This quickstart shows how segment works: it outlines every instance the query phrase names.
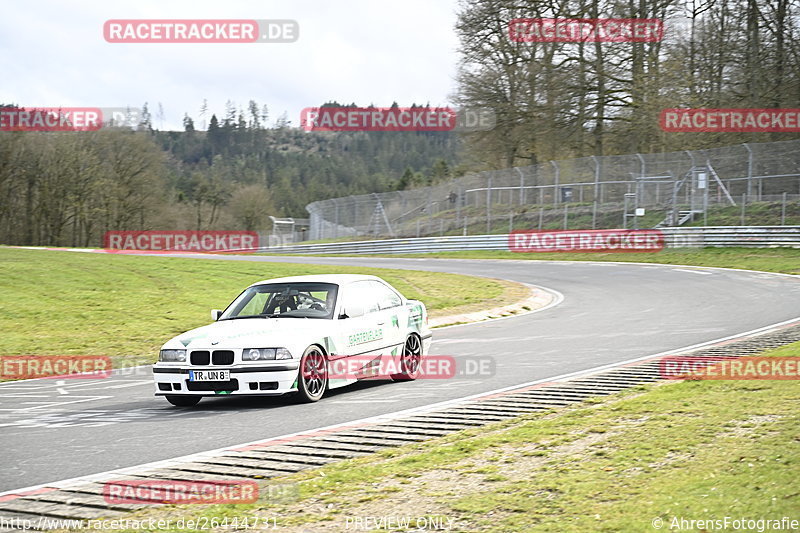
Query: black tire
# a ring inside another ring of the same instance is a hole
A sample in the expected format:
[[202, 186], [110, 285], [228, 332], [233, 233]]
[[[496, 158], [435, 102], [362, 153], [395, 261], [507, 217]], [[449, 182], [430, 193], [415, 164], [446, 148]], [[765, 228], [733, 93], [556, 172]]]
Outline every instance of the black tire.
[[198, 395], [166, 395], [165, 397], [168, 402], [175, 406], [180, 407], [192, 407], [198, 404], [202, 397]]
[[326, 391], [328, 383], [328, 373], [327, 360], [323, 351], [319, 347], [314, 345], [306, 349], [300, 361], [300, 368], [298, 374], [297, 398], [300, 402], [307, 403], [315, 402], [320, 400]]
[[405, 381], [414, 380], [418, 377], [422, 358], [422, 343], [420, 337], [415, 334], [412, 334], [407, 337], [400, 360], [401, 372], [391, 376], [394, 381]]

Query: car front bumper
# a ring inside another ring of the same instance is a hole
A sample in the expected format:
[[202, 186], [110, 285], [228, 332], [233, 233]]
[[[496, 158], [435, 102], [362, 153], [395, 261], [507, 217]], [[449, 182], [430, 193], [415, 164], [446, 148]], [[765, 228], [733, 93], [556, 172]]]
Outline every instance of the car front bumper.
[[[193, 395], [208, 396], [231, 395], [278, 395], [296, 391], [299, 361], [287, 361], [279, 364], [252, 366], [239, 365], [221, 366], [166, 365], [158, 364], [153, 366], [155, 392], [156, 396], [173, 395]], [[230, 381], [190, 381], [190, 370], [230, 370]]]

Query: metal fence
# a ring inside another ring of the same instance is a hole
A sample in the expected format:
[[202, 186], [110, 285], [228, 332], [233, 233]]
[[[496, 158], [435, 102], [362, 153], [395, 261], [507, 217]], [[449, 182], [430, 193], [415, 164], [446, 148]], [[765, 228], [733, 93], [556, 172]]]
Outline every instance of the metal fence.
[[[260, 250], [274, 253], [299, 254], [387, 254], [420, 253], [473, 250], [508, 250], [508, 234], [432, 237], [307, 244], [298, 244], [272, 248], [263, 248]], [[800, 226], [751, 226], [743, 227], [720, 226], [708, 227], [663, 228], [665, 247], [674, 248], [735, 247], [783, 247], [800, 248]]]
[[[310, 215], [309, 240], [367, 236], [387, 238], [406, 236], [488, 234], [518, 229], [595, 228], [674, 226], [693, 221], [700, 222], [719, 208], [744, 206], [746, 218], [748, 204], [755, 202], [782, 202], [783, 218], [775, 224], [786, 223], [786, 204], [800, 201], [800, 140], [768, 143], [751, 143], [712, 149], [653, 154], [588, 157], [472, 174], [437, 185], [410, 190], [329, 199], [309, 204], [306, 208]], [[747, 224], [738, 218], [736, 224]]]

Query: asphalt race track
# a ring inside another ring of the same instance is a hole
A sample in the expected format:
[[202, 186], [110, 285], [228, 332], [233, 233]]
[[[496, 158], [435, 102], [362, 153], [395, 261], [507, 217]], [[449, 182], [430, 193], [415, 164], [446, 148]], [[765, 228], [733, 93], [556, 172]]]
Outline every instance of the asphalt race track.
[[745, 332], [800, 316], [800, 278], [752, 272], [683, 267], [603, 263], [364, 258], [212, 256], [219, 260], [305, 263], [405, 268], [489, 276], [529, 283], [556, 290], [565, 296], [563, 303], [537, 313], [434, 331], [433, 354], [459, 356], [488, 355], [496, 359], [496, 373], [492, 377], [389, 383], [363, 383], [331, 392], [318, 404], [296, 405], [286, 398], [207, 398], [192, 410], [173, 408], [162, 398], [154, 397], [149, 366], [118, 373], [107, 379], [35, 380], [0, 384], [0, 444], [4, 452], [4, 471], [0, 483], [0, 492], [106, 471], [383, 414], [654, 354]]

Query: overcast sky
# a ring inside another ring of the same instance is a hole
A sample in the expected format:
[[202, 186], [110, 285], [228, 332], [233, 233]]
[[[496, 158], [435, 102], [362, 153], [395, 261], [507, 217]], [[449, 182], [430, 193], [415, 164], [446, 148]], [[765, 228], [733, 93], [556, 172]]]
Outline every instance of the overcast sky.
[[[208, 100], [210, 114], [224, 115], [225, 101], [231, 100], [244, 109], [250, 99], [269, 106], [271, 124], [284, 111], [295, 127], [301, 110], [330, 100], [361, 105], [389, 106], [395, 100], [401, 105], [420, 104], [449, 105], [453, 93], [458, 41], [453, 30], [458, 0], [348, 0], [333, 2], [306, 0], [170, 0], [72, 1], [25, 0], [5, 3], [0, 20], [0, 104], [49, 107], [140, 107], [148, 101], [155, 128], [179, 129], [185, 111], [201, 126], [199, 111], [204, 98]], [[103, 23], [110, 19], [237, 19], [295, 19], [300, 27], [299, 41], [292, 43], [212, 44], [110, 44], [103, 39]], [[162, 126], [156, 117], [159, 101], [166, 115]]]

